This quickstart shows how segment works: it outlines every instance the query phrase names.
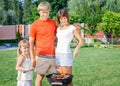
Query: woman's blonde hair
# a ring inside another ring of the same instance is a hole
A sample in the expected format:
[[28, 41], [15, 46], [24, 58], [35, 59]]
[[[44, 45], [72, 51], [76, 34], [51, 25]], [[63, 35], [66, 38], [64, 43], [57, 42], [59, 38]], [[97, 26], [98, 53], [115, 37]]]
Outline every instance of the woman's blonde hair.
[[50, 4], [47, 2], [41, 2], [38, 6], [37, 11], [38, 9], [38, 12], [42, 10], [50, 10]]
[[21, 47], [26, 47], [26, 45], [30, 46], [29, 41], [25, 39], [21, 40], [18, 44], [18, 46], [17, 55], [20, 56], [22, 54]]

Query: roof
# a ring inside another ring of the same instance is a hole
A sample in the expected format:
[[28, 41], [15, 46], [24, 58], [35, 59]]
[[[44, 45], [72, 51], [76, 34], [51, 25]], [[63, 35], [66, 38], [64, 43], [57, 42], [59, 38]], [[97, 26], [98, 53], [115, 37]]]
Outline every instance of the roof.
[[[98, 31], [95, 35], [94, 37], [97, 38], [104, 38], [104, 32], [102, 31]], [[88, 34], [85, 34], [84, 37], [87, 38], [92, 38], [92, 36]]]

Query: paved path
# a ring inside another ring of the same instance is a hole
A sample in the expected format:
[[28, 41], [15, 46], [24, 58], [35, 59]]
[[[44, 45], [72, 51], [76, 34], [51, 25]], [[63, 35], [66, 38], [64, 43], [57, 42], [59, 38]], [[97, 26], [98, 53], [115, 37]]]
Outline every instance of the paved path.
[[0, 50], [8, 50], [17, 49], [17, 47], [13, 46], [12, 47], [0, 46]]

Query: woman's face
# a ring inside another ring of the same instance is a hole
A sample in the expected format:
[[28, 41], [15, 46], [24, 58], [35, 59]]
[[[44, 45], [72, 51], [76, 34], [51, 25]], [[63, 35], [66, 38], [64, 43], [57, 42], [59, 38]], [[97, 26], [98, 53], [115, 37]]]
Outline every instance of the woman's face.
[[64, 25], [68, 25], [68, 21], [67, 17], [60, 17], [60, 24], [64, 26]]

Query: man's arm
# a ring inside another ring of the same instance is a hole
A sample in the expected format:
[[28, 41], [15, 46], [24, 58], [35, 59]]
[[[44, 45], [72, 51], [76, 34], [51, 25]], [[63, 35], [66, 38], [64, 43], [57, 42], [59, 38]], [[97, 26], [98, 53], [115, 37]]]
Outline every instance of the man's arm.
[[35, 58], [34, 47], [34, 43], [35, 39], [33, 37], [29, 37], [30, 47], [30, 54], [32, 65], [32, 67], [35, 67], [36, 63]]

